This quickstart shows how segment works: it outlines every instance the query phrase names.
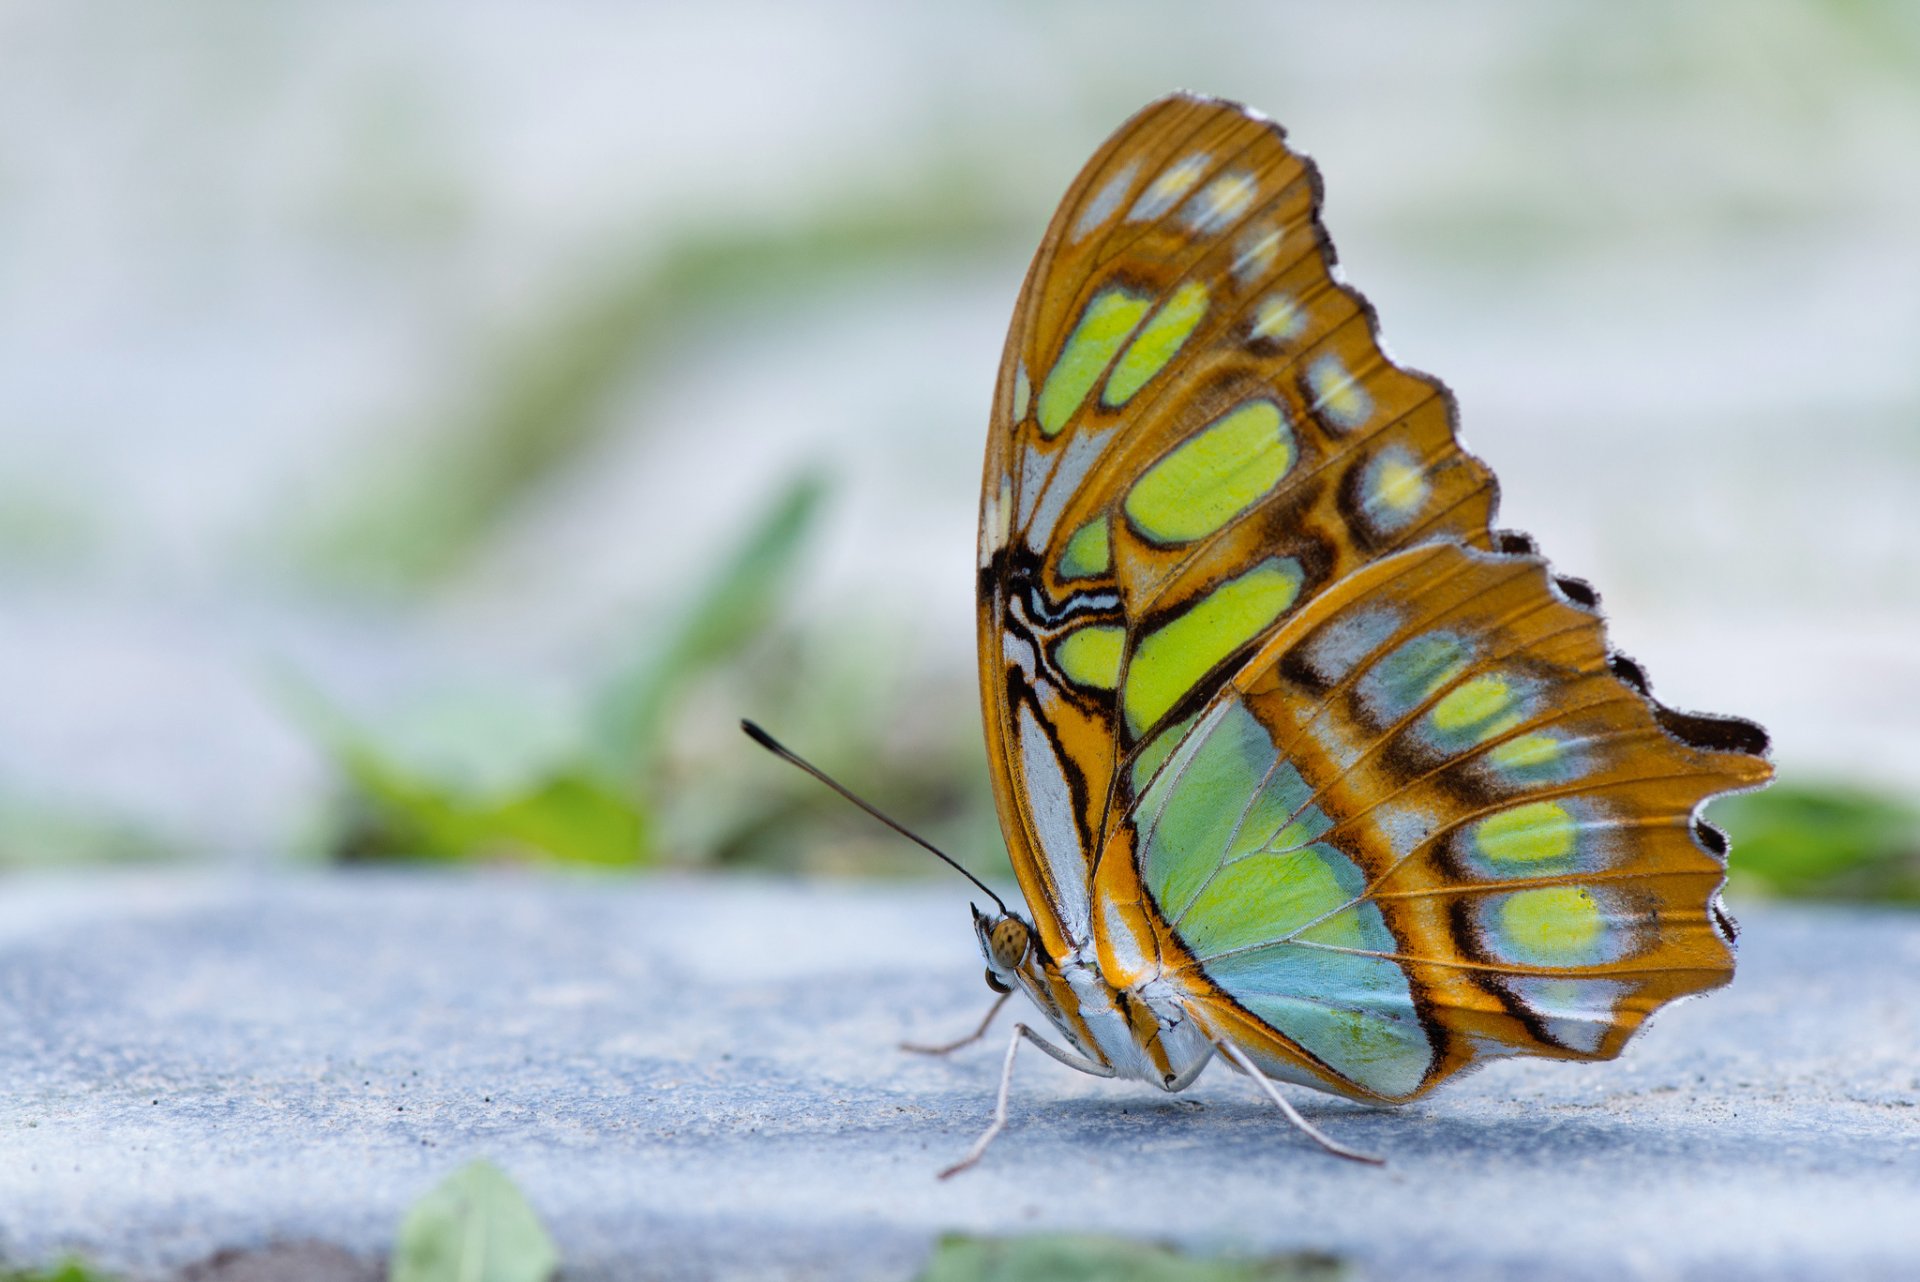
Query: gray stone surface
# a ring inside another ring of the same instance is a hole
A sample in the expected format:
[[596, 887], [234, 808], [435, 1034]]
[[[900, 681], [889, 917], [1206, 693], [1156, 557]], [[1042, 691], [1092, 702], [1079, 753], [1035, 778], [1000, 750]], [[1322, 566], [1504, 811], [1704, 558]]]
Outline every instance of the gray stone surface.
[[1215, 1067], [1184, 1097], [1082, 1077], [1037, 1055], [1023, 1056], [1012, 1127], [978, 1170], [947, 1184], [933, 1178], [987, 1119], [1002, 1042], [938, 1063], [896, 1053], [896, 1039], [957, 1034], [986, 1007], [960, 886], [878, 888], [373, 874], [243, 883], [177, 877], [5, 882], [0, 895], [0, 1258], [36, 1262], [73, 1249], [134, 1276], [165, 1276], [224, 1249], [313, 1240], [377, 1260], [409, 1202], [464, 1160], [485, 1155], [512, 1174], [552, 1229], [573, 1277], [905, 1278], [941, 1230], [1097, 1229], [1166, 1237], [1210, 1247], [1333, 1249], [1375, 1278], [1914, 1277], [1920, 1261], [1920, 917], [1780, 909], [1749, 913], [1740, 978], [1732, 989], [1668, 1012], [1618, 1064], [1502, 1063], [1416, 1107], [1381, 1112], [1298, 1092], [1306, 1113], [1343, 1140], [1390, 1157], [1379, 1171], [1325, 1158], [1306, 1145], [1239, 1079]]

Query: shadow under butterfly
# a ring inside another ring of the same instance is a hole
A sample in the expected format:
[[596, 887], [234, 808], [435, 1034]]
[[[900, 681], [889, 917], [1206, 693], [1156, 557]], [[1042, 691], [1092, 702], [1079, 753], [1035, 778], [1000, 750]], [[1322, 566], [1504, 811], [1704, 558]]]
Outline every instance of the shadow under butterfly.
[[[1455, 400], [1439, 380], [1395, 365], [1381, 351], [1373, 309], [1337, 276], [1316, 170], [1270, 121], [1234, 103], [1176, 93], [1125, 122], [1081, 171], [1055, 215], [1024, 282], [999, 373], [983, 479], [978, 568], [979, 668], [998, 813], [1031, 921], [999, 900], [973, 920], [996, 1000], [978, 1029], [934, 1054], [979, 1041], [1013, 992], [1025, 993], [1065, 1045], [1015, 1025], [990, 1126], [945, 1177], [974, 1165], [1005, 1124], [1014, 1057], [1023, 1038], [1077, 1070], [1183, 1090], [1217, 1057], [1251, 1077], [1296, 1126], [1332, 1154], [1370, 1162], [1309, 1125], [1274, 1086], [1284, 1081], [1375, 1104], [1402, 1103], [1499, 1056], [1612, 1059], [1656, 1008], [1731, 979], [1735, 926], [1720, 904], [1728, 841], [1700, 816], [1708, 798], [1766, 783], [1768, 736], [1751, 721], [1673, 711], [1655, 699], [1638, 664], [1608, 649], [1596, 593], [1582, 581], [1555, 576], [1526, 535], [1494, 528], [1496, 480], [1458, 441]], [[889, 821], [749, 724], [754, 739]]]

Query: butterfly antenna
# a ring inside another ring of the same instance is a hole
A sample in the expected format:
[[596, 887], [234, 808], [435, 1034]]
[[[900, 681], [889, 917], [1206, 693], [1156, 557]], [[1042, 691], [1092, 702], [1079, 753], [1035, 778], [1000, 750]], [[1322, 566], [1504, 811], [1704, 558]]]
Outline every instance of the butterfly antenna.
[[741, 726], [744, 732], [760, 746], [810, 775], [876, 819], [917, 844], [959, 872], [995, 902], [1003, 915], [1011, 915], [1004, 901], [978, 877], [950, 856], [855, 794], [812, 764], [791, 751], [751, 720], [742, 719]]

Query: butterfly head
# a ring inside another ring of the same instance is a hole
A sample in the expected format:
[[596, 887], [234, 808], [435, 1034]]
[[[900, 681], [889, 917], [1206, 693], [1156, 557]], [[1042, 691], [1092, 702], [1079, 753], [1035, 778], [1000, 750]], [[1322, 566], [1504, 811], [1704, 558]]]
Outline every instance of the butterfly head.
[[1019, 986], [1019, 973], [1030, 964], [1034, 950], [1034, 939], [1031, 925], [1012, 913], [990, 915], [983, 913], [976, 907], [973, 911], [975, 930], [987, 963], [986, 982], [995, 992], [1005, 994]]

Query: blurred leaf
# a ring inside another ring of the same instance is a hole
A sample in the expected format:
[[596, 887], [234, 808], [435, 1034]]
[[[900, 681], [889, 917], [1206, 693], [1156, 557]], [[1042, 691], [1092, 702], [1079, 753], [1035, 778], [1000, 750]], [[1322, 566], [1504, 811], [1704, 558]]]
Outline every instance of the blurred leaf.
[[110, 1276], [96, 1271], [77, 1260], [70, 1259], [46, 1269], [11, 1270], [0, 1267], [0, 1282], [111, 1282]]
[[1739, 882], [1783, 897], [1920, 904], [1920, 810], [1903, 800], [1854, 786], [1790, 783], [1716, 803], [1711, 816], [1732, 838], [1731, 871]]
[[1340, 1258], [1315, 1251], [1257, 1258], [1200, 1257], [1167, 1246], [1104, 1236], [1059, 1234], [1001, 1238], [949, 1235], [942, 1238], [918, 1282], [1336, 1282], [1350, 1275]]
[[614, 678], [595, 700], [595, 742], [600, 762], [616, 778], [639, 779], [657, 750], [673, 700], [695, 677], [732, 659], [770, 624], [796, 574], [827, 489], [820, 477], [808, 474], [792, 482], [756, 519], [734, 551], [716, 567], [651, 657]]
[[486, 1161], [475, 1161], [456, 1172], [415, 1203], [400, 1227], [390, 1264], [390, 1282], [547, 1282], [559, 1264], [556, 1248], [532, 1208], [506, 1175]]
[[941, 171], [925, 177], [902, 196], [866, 190], [810, 217], [773, 225], [714, 227], [707, 218], [628, 262], [608, 263], [580, 296], [560, 300], [501, 352], [469, 364], [484, 380], [475, 394], [462, 385], [459, 404], [416, 434], [402, 456], [358, 461], [334, 505], [294, 537], [311, 569], [378, 587], [419, 587], [452, 573], [518, 499], [602, 433], [617, 392], [658, 350], [684, 337], [698, 308], [804, 286], [891, 256], [985, 243], [1006, 226], [1006, 216], [982, 194], [993, 189], [969, 173]]
[[83, 497], [64, 489], [50, 477], [16, 478], [0, 478], [0, 562], [43, 568], [70, 568], [101, 549], [103, 531], [100, 518]]
[[179, 858], [181, 853], [163, 838], [137, 824], [115, 816], [0, 795], [0, 868], [40, 867], [155, 862]]
[[296, 716], [331, 754], [352, 795], [345, 800], [351, 815], [330, 842], [334, 855], [348, 861], [399, 859], [460, 860], [494, 858], [547, 859], [576, 864], [632, 867], [651, 861], [651, 824], [642, 802], [584, 763], [578, 739], [522, 755], [518, 769], [451, 770], [447, 761], [408, 760], [349, 720], [309, 686], [291, 679], [281, 682]]

